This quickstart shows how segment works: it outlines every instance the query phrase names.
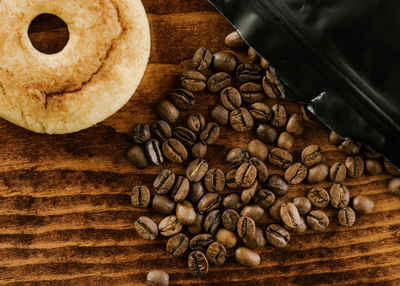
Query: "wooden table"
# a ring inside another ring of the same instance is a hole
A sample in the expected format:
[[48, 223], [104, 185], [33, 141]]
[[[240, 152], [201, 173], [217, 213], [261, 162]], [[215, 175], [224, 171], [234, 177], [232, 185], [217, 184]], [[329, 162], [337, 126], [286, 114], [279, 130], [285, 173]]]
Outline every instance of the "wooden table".
[[[152, 242], [140, 240], [134, 229], [134, 221], [141, 215], [151, 216], [158, 222], [161, 218], [148, 210], [135, 210], [130, 203], [130, 191], [133, 185], [141, 183], [150, 185], [162, 167], [153, 167], [140, 171], [129, 164], [124, 156], [131, 143], [127, 134], [135, 123], [155, 122], [155, 104], [177, 86], [179, 74], [190, 66], [190, 58], [197, 47], [206, 47], [214, 51], [222, 50], [224, 36], [234, 29], [204, 0], [144, 0], [152, 31], [152, 48], [150, 62], [139, 89], [129, 103], [116, 114], [99, 125], [75, 134], [56, 136], [34, 134], [0, 119], [0, 241], [0, 285], [137, 285], [145, 282], [148, 270], [160, 268], [170, 272], [171, 285], [259, 285], [367, 284], [380, 285], [400, 285], [400, 199], [385, 193], [389, 175], [347, 180], [352, 196], [362, 193], [370, 196], [376, 203], [375, 213], [357, 218], [355, 226], [349, 229], [338, 226], [335, 210], [330, 209], [331, 226], [326, 231], [318, 233], [311, 231], [301, 235], [294, 235], [287, 249], [279, 250], [269, 246], [259, 251], [263, 263], [253, 270], [239, 266], [231, 256], [223, 267], [212, 266], [209, 275], [203, 279], [193, 277], [188, 273], [186, 259], [172, 259], [165, 251], [165, 239], [160, 238]], [[324, 161], [329, 164], [346, 158], [327, 142], [328, 129], [321, 127], [307, 127], [303, 135], [296, 138], [295, 159], [299, 159], [299, 151], [311, 142], [320, 144], [325, 153]], [[219, 166], [225, 171], [230, 169], [223, 161], [229, 148], [243, 146], [250, 140], [249, 134], [238, 135], [228, 128], [223, 128], [221, 137], [209, 151], [208, 159], [211, 166]], [[218, 99], [217, 95], [204, 93], [197, 96], [196, 108], [206, 114]], [[307, 193], [311, 186], [302, 185], [291, 188], [288, 198]], [[31, 37], [38, 39], [46, 36], [38, 29]], [[180, 173], [184, 167], [165, 164]], [[288, 104], [290, 112], [299, 109], [295, 104]], [[50, 37], [62, 37], [57, 28]], [[319, 186], [329, 188], [331, 182], [322, 182]], [[282, 172], [271, 168], [271, 174]]]

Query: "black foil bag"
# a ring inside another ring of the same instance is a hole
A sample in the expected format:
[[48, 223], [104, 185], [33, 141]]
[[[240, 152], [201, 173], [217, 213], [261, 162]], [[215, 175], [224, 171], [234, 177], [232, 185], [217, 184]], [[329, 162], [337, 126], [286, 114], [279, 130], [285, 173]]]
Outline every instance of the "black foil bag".
[[209, 0], [235, 27], [246, 41], [275, 68], [286, 89], [285, 98], [297, 102], [308, 103], [308, 108], [323, 122], [341, 136], [353, 138], [366, 144], [382, 154], [400, 168], [400, 1], [396, 0]]

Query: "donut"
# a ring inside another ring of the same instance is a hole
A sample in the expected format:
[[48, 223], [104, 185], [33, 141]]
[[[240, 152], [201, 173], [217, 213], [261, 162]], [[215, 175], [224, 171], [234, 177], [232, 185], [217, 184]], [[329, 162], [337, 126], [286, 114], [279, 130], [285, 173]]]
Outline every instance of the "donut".
[[[116, 112], [131, 98], [140, 82], [146, 68], [150, 52], [150, 29], [144, 8], [140, 0], [36, 0], [32, 1], [20, 0], [2, 0], [0, 6], [0, 117], [22, 127], [38, 133], [58, 134], [71, 133], [90, 127], [102, 121]], [[40, 14], [52, 14], [62, 19], [68, 25], [69, 37], [67, 45], [57, 54], [45, 54], [35, 49], [28, 35], [29, 24]]]

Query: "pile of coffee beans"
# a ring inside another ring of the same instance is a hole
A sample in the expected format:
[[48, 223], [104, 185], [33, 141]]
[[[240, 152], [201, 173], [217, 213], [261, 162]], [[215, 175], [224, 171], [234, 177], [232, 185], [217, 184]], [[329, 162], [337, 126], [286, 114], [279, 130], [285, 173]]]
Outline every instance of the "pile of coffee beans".
[[[201, 47], [193, 54], [193, 70], [184, 71], [180, 78], [181, 88], [174, 91], [157, 105], [157, 110], [160, 120], [151, 126], [144, 124], [136, 124], [132, 131], [132, 139], [135, 144], [128, 152], [127, 157], [137, 168], [144, 168], [151, 164], [159, 165], [166, 161], [180, 164], [188, 161], [185, 174], [178, 174], [169, 169], [162, 170], [156, 178], [151, 188], [141, 185], [135, 186], [132, 191], [132, 204], [138, 208], [145, 208], [151, 205], [152, 209], [165, 217], [157, 224], [149, 217], [140, 217], [135, 223], [135, 229], [142, 239], [153, 240], [160, 235], [168, 238], [165, 250], [174, 257], [187, 256], [189, 272], [196, 276], [206, 275], [211, 264], [222, 265], [231, 253], [239, 264], [251, 267], [259, 265], [261, 260], [256, 250], [269, 244], [277, 248], [286, 247], [290, 240], [290, 232], [302, 233], [308, 230], [323, 231], [329, 226], [330, 220], [324, 209], [329, 207], [336, 210], [339, 224], [346, 227], [354, 225], [357, 215], [373, 213], [374, 202], [363, 194], [352, 198], [349, 189], [345, 184], [346, 178], [357, 178], [364, 174], [378, 175], [386, 171], [394, 176], [400, 177], [400, 171], [371, 149], [351, 139], [343, 139], [333, 132], [329, 136], [329, 141], [348, 156], [344, 162], [336, 162], [329, 167], [324, 161], [324, 152], [319, 145], [313, 144], [305, 147], [300, 154], [293, 153], [296, 136], [301, 135], [306, 127], [321, 124], [302, 106], [299, 113], [288, 113], [283, 99], [285, 91], [274, 70], [265, 59], [261, 59], [253, 49], [248, 49], [247, 62], [242, 63], [232, 51], [213, 52]], [[232, 168], [226, 173], [204, 161], [208, 148], [219, 138], [221, 127], [228, 125], [237, 132], [253, 131], [254, 138], [245, 146], [239, 146], [227, 152], [226, 161]], [[219, 94], [220, 103], [210, 111], [211, 122], [207, 122], [203, 113], [193, 113], [188, 116], [186, 126], [175, 126], [182, 111], [195, 107], [195, 93], [204, 90]], [[313, 185], [326, 180], [333, 181], [329, 188], [312, 187], [303, 194], [290, 200], [282, 198], [290, 191], [290, 185], [305, 183]], [[225, 37], [226, 46], [239, 52], [247, 47], [237, 31]], [[388, 187], [390, 192], [400, 196], [400, 178], [391, 179]], [[282, 169], [285, 175], [269, 174], [269, 166]], [[268, 215], [274, 223], [265, 224], [261, 219]], [[165, 274], [157, 272], [151, 276], [165, 278]], [[266, 97], [275, 101], [271, 107], [266, 102]]]

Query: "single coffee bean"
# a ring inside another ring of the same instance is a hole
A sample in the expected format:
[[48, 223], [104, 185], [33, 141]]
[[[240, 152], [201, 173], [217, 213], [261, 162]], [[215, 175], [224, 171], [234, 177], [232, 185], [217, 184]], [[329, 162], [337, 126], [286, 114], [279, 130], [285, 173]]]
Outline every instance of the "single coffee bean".
[[293, 158], [291, 154], [287, 151], [283, 149], [277, 148], [275, 148], [271, 150], [269, 156], [268, 155], [268, 160], [272, 165], [285, 169], [289, 167], [292, 163], [293, 162]]
[[240, 215], [242, 217], [248, 217], [252, 218], [255, 222], [258, 222], [263, 217], [264, 213], [264, 209], [257, 204], [253, 204], [251, 205], [247, 205], [241, 210]]
[[162, 147], [162, 151], [164, 155], [170, 162], [179, 164], [184, 162], [187, 158], [188, 156], [187, 151], [183, 144], [178, 140], [173, 138], [171, 138], [163, 142]]
[[316, 126], [320, 125], [320, 122], [315, 115], [311, 112], [310, 111], [307, 107], [307, 105], [301, 105], [300, 109], [300, 113], [304, 122], [310, 124], [308, 125]]
[[148, 188], [146, 186], [142, 185], [137, 185], [132, 189], [131, 196], [131, 201], [133, 206], [137, 208], [145, 208], [149, 205], [151, 197], [150, 196], [150, 192]]
[[156, 140], [157, 139], [153, 139], [149, 141], [145, 144], [146, 155], [147, 153], [148, 157], [153, 164], [157, 166], [163, 163], [164, 162], [164, 158], [162, 152], [160, 144], [160, 141]]
[[336, 162], [336, 163], [332, 165], [330, 169], [329, 176], [331, 180], [337, 183], [341, 183], [344, 182], [345, 179], [347, 174], [347, 170], [346, 165], [340, 162]]
[[254, 49], [250, 47], [248, 50], [248, 57], [250, 61], [250, 62], [254, 63], [258, 63], [261, 59], [260, 57]]
[[298, 184], [305, 180], [306, 176], [307, 178], [308, 171], [307, 167], [301, 163], [296, 163], [287, 168], [289, 169], [287, 169], [285, 172], [285, 173], [284, 177], [287, 182], [291, 184]]
[[346, 159], [345, 163], [347, 170], [347, 175], [353, 178], [357, 178], [361, 177], [364, 171], [365, 166], [364, 162], [362, 158], [358, 156], [351, 156]]
[[207, 82], [207, 86], [209, 91], [212, 92], [219, 92], [230, 85], [232, 80], [230, 75], [228, 73], [222, 72], [218, 72], [210, 77]]
[[143, 144], [150, 140], [151, 138], [151, 133], [149, 125], [145, 124], [137, 124], [133, 127], [132, 131], [132, 135], [133, 141], [135, 144]]
[[240, 92], [244, 101], [251, 104], [263, 101], [263, 100], [265, 96], [262, 85], [257, 83], [251, 82], [250, 82], [243, 84], [240, 88]]
[[182, 143], [187, 146], [193, 146], [196, 141], [196, 134], [189, 129], [181, 126], [177, 126], [179, 127], [176, 127], [173, 133], [174, 137], [176, 138]]
[[269, 177], [266, 184], [267, 188], [273, 192], [276, 196], [281, 197], [285, 195], [288, 191], [289, 190], [289, 186], [283, 178], [282, 176], [274, 174]]
[[258, 82], [262, 80], [263, 76], [263, 71], [261, 67], [259, 65], [251, 63], [247, 63], [243, 64], [240, 64], [237, 69], [236, 72], [236, 79], [243, 83], [252, 82]]
[[204, 178], [204, 184], [207, 190], [211, 192], [222, 192], [225, 186], [225, 175], [221, 169], [217, 168], [218, 169], [209, 169], [206, 174]]
[[157, 212], [164, 215], [170, 215], [175, 209], [175, 202], [171, 200], [170, 199], [169, 197], [156, 194], [153, 198], [152, 203], [152, 209]]
[[263, 142], [267, 144], [271, 144], [275, 142], [278, 136], [278, 133], [276, 129], [270, 125], [268, 124], [261, 124], [257, 126], [256, 133], [259, 139], [263, 141]]
[[220, 105], [217, 105], [211, 110], [210, 115], [212, 119], [213, 120], [217, 123], [221, 125], [227, 125], [229, 122], [229, 110], [224, 107]]
[[235, 110], [230, 113], [230, 123], [232, 128], [238, 132], [242, 132], [241, 133], [245, 132], [249, 130], [253, 127], [254, 122], [252, 117], [248, 110], [245, 108], [240, 108]]
[[331, 131], [329, 137], [329, 142], [334, 145], [337, 146], [341, 145], [344, 140], [344, 139], [337, 134], [333, 131]]
[[339, 184], [335, 184], [331, 187], [330, 192], [330, 201], [331, 205], [335, 208], [343, 208], [347, 206], [349, 202], [350, 198], [350, 193], [348, 189], [345, 185]]
[[259, 102], [257, 102], [252, 104], [249, 111], [253, 118], [255, 120], [261, 123], [266, 123], [271, 117], [271, 109], [265, 103]]
[[232, 209], [227, 209], [229, 210], [225, 210], [222, 214], [222, 220], [223, 226], [227, 229], [231, 231], [233, 231], [236, 229], [237, 223], [240, 217], [240, 216], [236, 211]]
[[329, 224], [329, 219], [327, 215], [322, 211], [318, 210], [314, 210], [310, 212], [307, 217], [307, 224], [314, 230], [321, 231], [327, 228]]
[[176, 216], [179, 222], [184, 225], [190, 225], [194, 223], [196, 219], [196, 213], [192, 204], [188, 201], [184, 201], [176, 204]]
[[151, 270], [147, 275], [147, 277], [146, 286], [168, 286], [169, 284], [169, 276], [167, 272], [160, 270]]
[[309, 145], [303, 150], [301, 154], [302, 162], [308, 167], [310, 167], [322, 162], [322, 156], [323, 154], [319, 146], [317, 145]]
[[243, 39], [240, 34], [236, 31], [234, 31], [226, 36], [225, 41], [225, 45], [229, 48], [236, 50], [240, 50], [246, 48], [247, 46], [246, 42]]
[[237, 168], [244, 163], [249, 162], [250, 156], [249, 152], [246, 150], [242, 148], [235, 148], [231, 150], [230, 150], [228, 154], [226, 160], [234, 167], [232, 168]]
[[205, 276], [208, 272], [209, 266], [208, 261], [205, 255], [205, 254], [200, 251], [194, 251], [189, 254], [188, 261], [188, 268], [190, 273], [194, 276]]
[[383, 173], [383, 165], [381, 162], [381, 161], [374, 159], [366, 159], [365, 162], [365, 168], [368, 174], [374, 176], [375, 176], [379, 175]]
[[268, 148], [264, 143], [259, 140], [253, 140], [249, 142], [247, 146], [247, 149], [251, 155], [251, 156], [260, 158], [263, 162], [264, 161], [267, 159], [269, 153], [269, 149]]
[[222, 265], [225, 263], [226, 257], [226, 250], [224, 246], [220, 243], [218, 242], [214, 242], [207, 248], [206, 255], [207, 257], [210, 262], [217, 265]]
[[267, 181], [269, 174], [268, 169], [266, 165], [263, 161], [263, 160], [257, 157], [252, 157], [249, 162], [255, 166], [257, 171], [257, 178], [260, 183], [264, 183]]
[[395, 178], [391, 180], [390, 181], [388, 184], [388, 191], [393, 194], [399, 196], [400, 196], [400, 178]]
[[194, 54], [192, 62], [193, 66], [194, 69], [201, 72], [202, 71], [206, 70], [211, 64], [213, 59], [213, 57], [212, 53], [208, 50], [204, 48], [199, 48]]
[[213, 235], [215, 234], [219, 227], [221, 222], [221, 218], [222, 212], [219, 210], [212, 210], [214, 211], [210, 211], [205, 217], [203, 225], [204, 230], [209, 233]]
[[227, 229], [222, 228], [220, 229], [219, 229], [216, 235], [216, 241], [224, 245], [224, 247], [229, 249], [235, 247], [237, 243], [237, 238], [235, 234], [231, 231]]
[[326, 207], [329, 203], [330, 202], [330, 198], [329, 194], [325, 189], [321, 188], [314, 188], [310, 190], [308, 194], [308, 199], [311, 201], [312, 205], [318, 208], [322, 208]]
[[356, 215], [354, 211], [351, 207], [347, 207], [340, 209], [338, 213], [338, 219], [339, 223], [341, 226], [350, 227], [354, 225], [356, 219]]
[[161, 141], [165, 141], [166, 140], [172, 136], [172, 131], [171, 127], [166, 121], [160, 120], [159, 119], [152, 127], [152, 133], [156, 138], [157, 139]]
[[187, 168], [186, 173], [187, 178], [192, 182], [199, 182], [204, 176], [208, 170], [208, 164], [205, 160], [201, 159], [197, 159], [193, 161], [192, 161]]
[[268, 208], [273, 205], [275, 201], [275, 197], [274, 193], [266, 189], [262, 189], [258, 191], [257, 191], [254, 198], [255, 203], [256, 203], [263, 208]]
[[290, 134], [287, 132], [282, 132], [279, 136], [277, 142], [277, 146], [288, 151], [290, 151], [293, 149], [294, 143], [294, 137]]
[[274, 203], [269, 209], [269, 214], [272, 219], [276, 222], [281, 222], [282, 220], [280, 216], [280, 210], [281, 206], [286, 202], [281, 198], [277, 198]]
[[196, 235], [201, 233], [202, 231], [203, 233], [203, 226], [204, 216], [198, 213], [196, 213], [196, 219], [194, 223], [188, 226], [187, 227], [188, 232], [193, 235]]
[[157, 109], [158, 115], [165, 121], [170, 124], [174, 124], [177, 120], [179, 117], [180, 112], [179, 111], [171, 102], [167, 100], [163, 100], [158, 104]]
[[301, 196], [302, 197], [297, 197], [293, 199], [293, 203], [297, 208], [299, 212], [300, 215], [304, 215], [310, 212], [312, 207], [312, 203], [311, 202], [308, 198]]
[[241, 198], [239, 194], [237, 193], [231, 193], [223, 198], [222, 204], [225, 209], [231, 209], [238, 210], [242, 205]]
[[213, 55], [212, 68], [217, 71], [222, 72], [228, 73], [232, 73], [235, 71], [239, 61], [237, 57], [234, 54], [226, 52], [218, 52]]
[[161, 171], [154, 181], [153, 185], [154, 189], [157, 194], [167, 194], [171, 189], [174, 185], [175, 181], [175, 175], [172, 171], [168, 169], [163, 169], [165, 170]]
[[256, 180], [257, 172], [255, 166], [250, 163], [244, 163], [237, 169], [235, 180], [237, 184], [241, 187], [247, 188], [251, 186], [254, 182]]
[[290, 240], [290, 235], [288, 231], [284, 228], [277, 224], [271, 224], [266, 228], [265, 233], [267, 239], [270, 244], [278, 248], [285, 248]]
[[309, 168], [308, 172], [307, 181], [307, 182], [311, 184], [315, 184], [320, 182], [326, 179], [329, 174], [329, 167], [325, 164], [321, 163]]
[[137, 145], [132, 147], [131, 147], [127, 153], [127, 158], [129, 162], [139, 169], [143, 169], [147, 167], [149, 164], [146, 157], [144, 150], [141, 146]]
[[202, 143], [203, 142], [198, 142], [194, 144], [191, 150], [192, 156], [197, 159], [201, 159], [203, 158], [207, 155], [207, 151], [208, 149], [207, 145]]
[[180, 223], [175, 215], [171, 215], [166, 217], [159, 223], [158, 228], [159, 230], [161, 235], [168, 237], [172, 236], [178, 233], [182, 230], [182, 224]]
[[186, 71], [182, 73], [180, 80], [182, 87], [190, 91], [196, 92], [201, 91], [203, 91], [206, 87], [206, 83], [207, 79], [204, 75], [197, 71]]
[[183, 202], [186, 198], [187, 197], [190, 190], [190, 184], [188, 179], [182, 176], [178, 176], [176, 179], [175, 183], [171, 191], [171, 198], [176, 202]]
[[351, 139], [346, 139], [346, 140], [342, 142], [340, 146], [337, 148], [341, 151], [350, 156], [355, 155], [359, 153], [361, 149], [362, 144]]
[[261, 57], [260, 63], [261, 67], [266, 70], [267, 69], [269, 68], [269, 63], [266, 59], [262, 58]]
[[262, 84], [264, 92], [268, 98], [275, 99], [279, 98], [280, 96], [280, 94], [276, 94], [273, 88], [272, 87], [273, 84], [270, 83], [270, 80], [268, 76], [264, 76], [262, 80]]
[[235, 250], [235, 257], [236, 261], [242, 265], [250, 267], [255, 267], [259, 265], [260, 263], [260, 258], [259, 254], [258, 254], [252, 250], [245, 247], [240, 247]]
[[253, 219], [249, 217], [240, 217], [237, 224], [237, 232], [240, 238], [250, 238], [255, 234], [256, 226], [256, 225]]
[[206, 126], [202, 131], [200, 135], [200, 140], [205, 144], [211, 145], [212, 144], [219, 138], [220, 134], [220, 129], [219, 125], [213, 122], [209, 122]]
[[301, 115], [297, 113], [292, 113], [294, 114], [291, 114], [287, 122], [286, 127], [286, 131], [294, 135], [299, 135], [303, 133], [304, 129], [303, 119]]
[[138, 234], [142, 239], [147, 240], [153, 240], [157, 237], [158, 233], [158, 229], [157, 226], [152, 219], [148, 218], [149, 217], [142, 216], [137, 219], [135, 223], [135, 229]]
[[307, 231], [308, 227], [305, 219], [301, 215], [300, 220], [300, 222], [296, 229], [295, 230], [296, 233], [303, 233]]
[[198, 204], [198, 210], [200, 214], [208, 213], [213, 210], [217, 209], [220, 205], [222, 200], [220, 196], [216, 193], [208, 193], [202, 197]]
[[189, 241], [188, 237], [184, 234], [182, 233], [178, 233], [171, 237], [167, 242], [166, 247], [166, 251], [174, 257], [178, 257], [182, 256], [186, 252], [189, 247]]
[[254, 196], [257, 190], [258, 185], [258, 181], [256, 180], [250, 187], [246, 188], [243, 189], [241, 193], [241, 201], [243, 205], [248, 204]]
[[187, 124], [190, 130], [197, 133], [205, 127], [205, 120], [204, 116], [200, 113], [190, 114], [187, 120]]
[[226, 174], [226, 185], [230, 188], [237, 188], [239, 187], [235, 180], [236, 175], [236, 171], [238, 170], [232, 170]]
[[189, 109], [193, 107], [195, 103], [195, 97], [191, 91], [183, 89], [175, 89], [169, 96], [169, 100], [178, 108], [182, 110], [184, 110]]
[[302, 224], [300, 215], [297, 208], [294, 204], [290, 202], [286, 202], [281, 206], [280, 211], [280, 215], [285, 226], [288, 230], [296, 231], [297, 228]]
[[386, 170], [386, 172], [395, 177], [398, 176], [400, 176], [400, 169], [399, 169], [392, 164], [385, 158], [383, 162], [385, 170]]
[[373, 201], [367, 196], [363, 195], [357, 195], [357, 196], [353, 198], [353, 207], [355, 211], [361, 214], [371, 214], [373, 211], [375, 205]]
[[207, 248], [210, 244], [214, 242], [214, 240], [211, 234], [206, 233], [202, 233], [195, 236], [191, 239], [189, 243], [191, 251], [192, 250], [203, 250]]
[[259, 249], [265, 247], [266, 243], [266, 241], [263, 230], [259, 227], [256, 227], [256, 231], [254, 235], [250, 238], [244, 238], [243, 241], [244, 246], [251, 249]]
[[242, 104], [242, 98], [240, 93], [236, 88], [232, 87], [228, 87], [224, 89], [223, 89], [220, 94], [220, 98], [222, 105], [226, 108], [231, 111], [238, 109]]
[[287, 114], [286, 110], [284, 106], [280, 104], [276, 104], [271, 108], [272, 114], [271, 121], [271, 125], [278, 128], [282, 128], [285, 127], [287, 120]]
[[266, 70], [265, 76], [263, 79], [263, 84], [264, 90], [268, 97], [275, 99], [278, 98], [285, 98], [285, 90], [283, 85], [276, 75], [276, 73], [273, 67], [269, 66]]

